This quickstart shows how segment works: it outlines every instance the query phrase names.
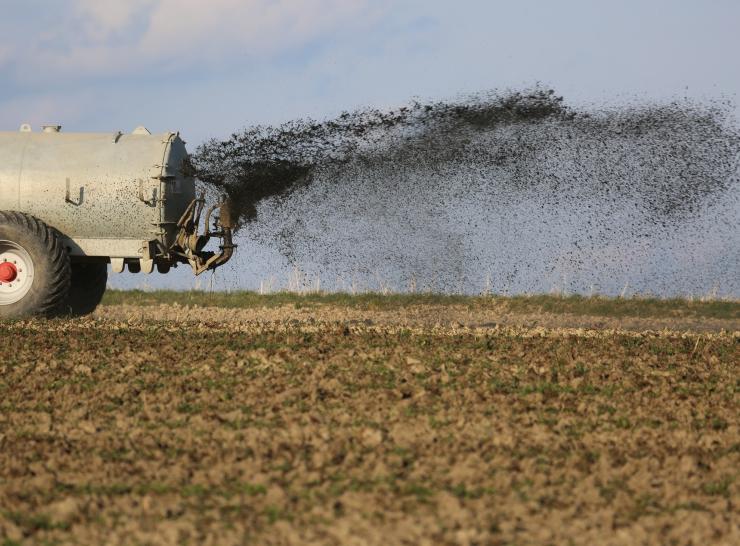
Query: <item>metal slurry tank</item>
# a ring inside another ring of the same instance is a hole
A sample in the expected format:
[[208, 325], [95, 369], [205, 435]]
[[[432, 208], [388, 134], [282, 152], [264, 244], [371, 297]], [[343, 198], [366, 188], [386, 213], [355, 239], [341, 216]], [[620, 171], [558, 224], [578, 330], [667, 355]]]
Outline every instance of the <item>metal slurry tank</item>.
[[[152, 134], [142, 126], [129, 133], [62, 133], [59, 126], [45, 126], [41, 132], [34, 132], [25, 124], [17, 132], [0, 132], [0, 317], [51, 313], [47, 308], [37, 313], [16, 301], [20, 285], [29, 293], [41, 270], [30, 266], [34, 256], [2, 232], [9, 230], [15, 233], [36, 232], [37, 238], [48, 239], [45, 230], [49, 229], [69, 264], [72, 287], [63, 299], [68, 300], [75, 287], [75, 271], [94, 271], [96, 278], [107, 277], [107, 263], [118, 273], [126, 266], [133, 272], [158, 270], [163, 273], [179, 263], [190, 264], [195, 274], [220, 266], [229, 259], [233, 251], [228, 212], [223, 203], [207, 208], [205, 230], [200, 234], [199, 226], [205, 206], [204, 198], [197, 198], [194, 178], [189, 171], [185, 143], [176, 132]], [[223, 242], [218, 253], [202, 250], [213, 235]], [[27, 266], [20, 272], [13, 260]], [[37, 222], [44, 227], [40, 232], [35, 226]]]

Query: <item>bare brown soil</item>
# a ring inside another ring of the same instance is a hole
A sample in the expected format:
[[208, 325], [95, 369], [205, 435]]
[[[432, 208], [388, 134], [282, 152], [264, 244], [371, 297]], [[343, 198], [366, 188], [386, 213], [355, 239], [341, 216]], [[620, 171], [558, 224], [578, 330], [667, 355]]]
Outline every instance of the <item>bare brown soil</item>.
[[146, 320], [191, 321], [197, 317], [200, 321], [226, 323], [237, 328], [244, 324], [251, 328], [255, 323], [280, 325], [289, 324], [309, 327], [318, 323], [327, 325], [356, 324], [394, 329], [405, 328], [437, 329], [453, 333], [463, 332], [478, 333], [503, 327], [513, 327], [559, 329], [618, 330], [631, 331], [662, 330], [701, 333], [728, 331], [740, 331], [740, 318], [716, 318], [686, 315], [677, 310], [672, 316], [653, 317], [576, 314], [571, 312], [548, 312], [511, 309], [506, 302], [482, 307], [459, 304], [429, 304], [382, 308], [360, 308], [343, 305], [322, 304], [308, 305], [253, 306], [244, 308], [197, 307], [195, 315], [190, 306], [162, 304], [144, 306], [127, 304], [104, 306], [97, 316], [128, 321]]
[[0, 325], [0, 540], [4, 544], [731, 544], [740, 543], [740, 403], [740, 330], [735, 319], [611, 318], [537, 314], [518, 315], [454, 306], [423, 306], [374, 311], [326, 305], [308, 309], [285, 306], [267, 309], [192, 309], [167, 305], [142, 307], [122, 305], [103, 307], [90, 319], [16, 322]]

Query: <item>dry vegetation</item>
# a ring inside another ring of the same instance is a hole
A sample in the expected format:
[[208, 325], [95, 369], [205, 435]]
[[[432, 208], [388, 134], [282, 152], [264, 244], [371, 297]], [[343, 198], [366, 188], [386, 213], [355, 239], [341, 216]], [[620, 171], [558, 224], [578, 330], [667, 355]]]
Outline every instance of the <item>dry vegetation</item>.
[[[0, 325], [0, 401], [0, 544], [324, 544], [740, 544], [739, 305], [731, 302], [723, 311], [677, 302], [652, 311], [587, 313], [582, 302], [551, 301], [549, 308], [505, 300], [395, 301], [391, 298], [352, 299], [239, 296], [228, 309], [174, 306], [169, 295], [148, 296], [148, 305], [125, 303], [125, 294], [113, 293], [95, 317], [81, 320], [25, 321]], [[601, 299], [602, 309], [621, 304]]]

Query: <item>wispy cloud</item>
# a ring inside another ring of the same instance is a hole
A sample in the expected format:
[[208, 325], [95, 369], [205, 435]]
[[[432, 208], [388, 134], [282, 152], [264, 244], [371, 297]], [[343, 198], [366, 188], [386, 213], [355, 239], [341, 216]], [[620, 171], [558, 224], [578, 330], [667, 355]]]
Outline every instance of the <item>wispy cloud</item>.
[[81, 30], [89, 40], [105, 41], [127, 30], [134, 20], [136, 15], [149, 12], [158, 4], [157, 0], [75, 0], [75, 11], [80, 18]]
[[10, 62], [13, 53], [13, 49], [9, 46], [0, 44], [0, 69], [5, 65]]

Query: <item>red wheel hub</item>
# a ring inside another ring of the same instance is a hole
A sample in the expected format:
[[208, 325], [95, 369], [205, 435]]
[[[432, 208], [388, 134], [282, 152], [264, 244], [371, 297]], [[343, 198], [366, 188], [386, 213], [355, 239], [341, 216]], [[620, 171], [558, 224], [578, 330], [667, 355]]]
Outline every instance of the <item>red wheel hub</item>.
[[13, 282], [17, 277], [18, 272], [16, 267], [14, 264], [7, 262], [2, 262], [0, 265], [0, 283], [5, 282]]

